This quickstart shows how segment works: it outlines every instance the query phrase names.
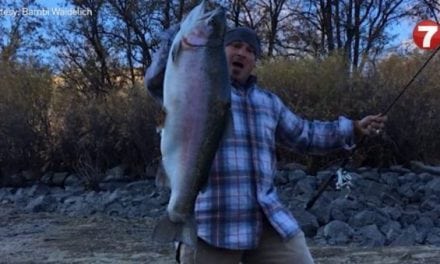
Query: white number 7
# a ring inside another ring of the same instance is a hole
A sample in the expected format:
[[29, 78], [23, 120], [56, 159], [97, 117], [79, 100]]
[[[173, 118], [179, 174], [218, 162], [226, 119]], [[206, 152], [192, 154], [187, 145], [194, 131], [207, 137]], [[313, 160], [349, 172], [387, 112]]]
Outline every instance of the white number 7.
[[438, 30], [438, 26], [418, 26], [418, 31], [425, 32], [427, 32], [426, 33], [423, 39], [423, 45], [422, 43], [423, 48], [430, 48], [431, 46], [431, 42], [432, 38]]

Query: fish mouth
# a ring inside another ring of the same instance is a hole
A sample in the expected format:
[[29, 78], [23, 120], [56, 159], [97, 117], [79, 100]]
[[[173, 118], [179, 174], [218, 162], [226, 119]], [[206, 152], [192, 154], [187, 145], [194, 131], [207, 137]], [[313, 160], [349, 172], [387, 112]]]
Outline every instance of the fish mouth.
[[194, 43], [191, 43], [188, 39], [187, 37], [183, 37], [182, 40], [182, 44], [186, 47], [193, 47], [191, 48], [203, 47], [207, 44], [205, 43], [198, 44]]

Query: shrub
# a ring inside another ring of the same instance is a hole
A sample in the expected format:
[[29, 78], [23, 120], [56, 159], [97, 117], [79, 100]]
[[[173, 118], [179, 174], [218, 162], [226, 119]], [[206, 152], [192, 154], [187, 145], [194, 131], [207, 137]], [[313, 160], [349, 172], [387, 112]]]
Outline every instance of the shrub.
[[50, 131], [49, 112], [52, 95], [52, 86], [50, 72], [46, 69], [31, 64], [21, 65], [8, 62], [0, 62], [0, 91], [1, 95], [0, 100], [0, 166], [5, 174], [14, 172], [25, 169], [39, 170], [47, 159], [50, 151]]
[[[381, 61], [376, 67], [362, 73], [349, 73], [345, 70], [345, 64], [342, 56], [334, 55], [322, 60], [311, 59], [293, 60], [274, 60], [261, 62], [257, 70], [257, 74], [263, 87], [267, 87], [281, 97], [286, 104], [296, 113], [303, 117], [310, 119], [330, 120], [342, 115], [357, 119], [369, 114], [376, 114], [384, 111], [422, 64], [427, 57], [420, 54], [414, 54], [409, 57], [392, 56]], [[440, 154], [434, 150], [439, 148], [440, 141], [436, 134], [436, 130], [439, 126], [440, 118], [438, 119], [440, 91], [435, 85], [440, 77], [436, 73], [439, 69], [438, 62], [432, 62], [417, 79], [388, 114], [388, 122], [385, 135], [381, 138], [368, 138], [360, 149], [356, 152], [355, 159], [357, 165], [385, 166], [397, 163], [406, 163], [410, 160], [416, 159], [428, 162], [435, 162], [440, 160]], [[339, 152], [334, 155], [323, 157], [299, 156], [280, 147], [280, 157], [285, 161], [295, 159], [311, 165], [316, 164], [321, 167], [331, 161], [346, 156]]]

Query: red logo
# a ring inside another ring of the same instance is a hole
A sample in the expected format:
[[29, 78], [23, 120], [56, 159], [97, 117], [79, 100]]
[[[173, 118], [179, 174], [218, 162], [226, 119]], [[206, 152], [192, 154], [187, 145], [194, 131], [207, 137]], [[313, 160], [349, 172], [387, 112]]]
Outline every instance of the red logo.
[[426, 49], [436, 49], [440, 44], [440, 26], [436, 22], [429, 20], [425, 20], [420, 22], [415, 26], [415, 27], [413, 31], [413, 39], [415, 43], [419, 48]]

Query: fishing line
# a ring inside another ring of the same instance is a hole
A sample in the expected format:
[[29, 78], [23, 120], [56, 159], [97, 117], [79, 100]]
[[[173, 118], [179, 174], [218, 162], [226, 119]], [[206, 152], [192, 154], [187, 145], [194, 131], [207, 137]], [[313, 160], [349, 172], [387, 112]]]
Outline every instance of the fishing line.
[[[440, 49], [440, 44], [433, 53], [429, 57], [400, 92], [389, 105], [386, 109], [381, 115], [382, 116], [386, 115], [390, 110], [407, 90], [417, 77], [432, 59]], [[326, 181], [321, 184], [316, 192], [312, 197], [307, 203], [305, 207], [306, 210], [310, 209], [321, 195], [324, 191], [330, 184], [337, 175], [334, 172]], [[349, 155], [344, 159], [340, 167], [340, 170], [345, 171], [345, 167], [352, 158], [356, 151], [362, 145], [366, 138], [365, 134], [356, 146], [351, 150]]]

